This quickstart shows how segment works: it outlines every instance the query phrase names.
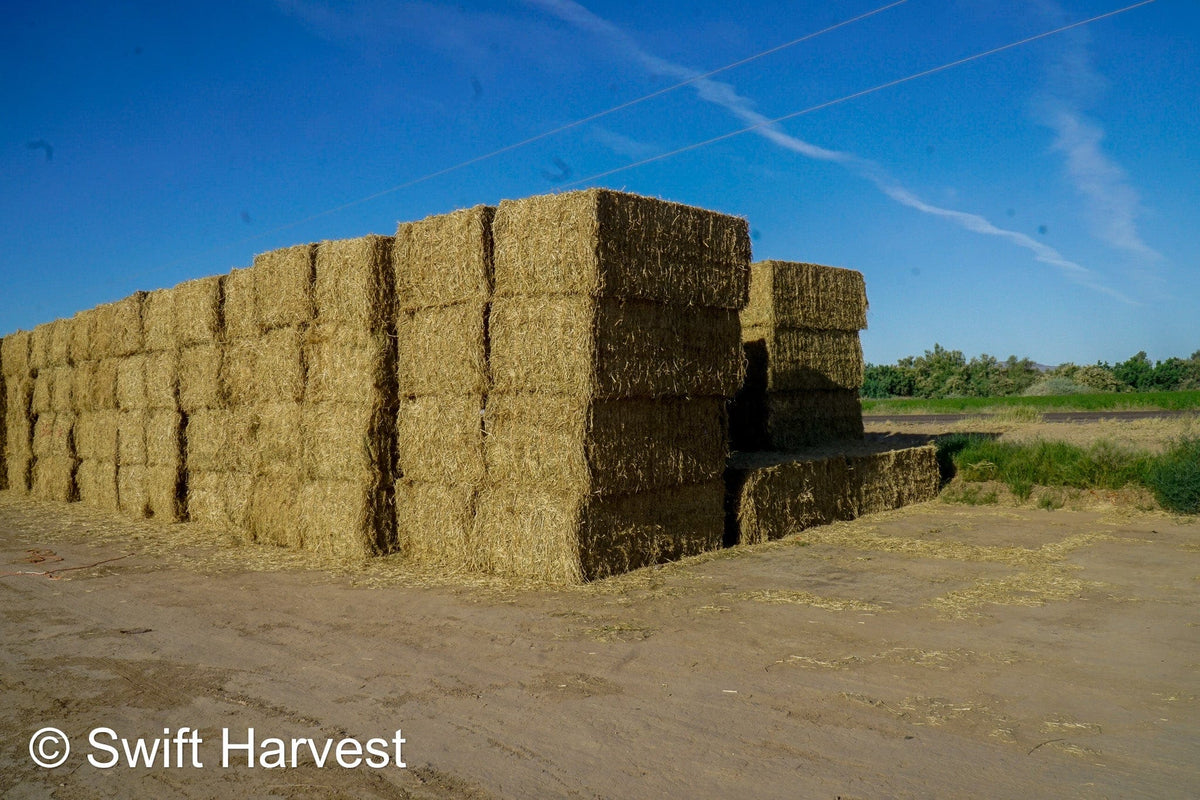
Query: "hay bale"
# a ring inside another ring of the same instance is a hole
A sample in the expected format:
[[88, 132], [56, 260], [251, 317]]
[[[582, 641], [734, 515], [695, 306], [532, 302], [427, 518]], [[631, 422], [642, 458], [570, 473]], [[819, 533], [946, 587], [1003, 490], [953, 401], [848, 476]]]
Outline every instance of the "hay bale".
[[321, 242], [316, 249], [313, 295], [316, 322], [322, 326], [333, 326], [363, 333], [385, 331], [393, 315], [392, 266], [392, 237], [370, 235], [363, 238]]
[[95, 318], [91, 334], [92, 355], [93, 359], [116, 358], [129, 356], [142, 351], [144, 342], [142, 326], [142, 304], [146, 293], [140, 291], [120, 301], [99, 306], [94, 310]]
[[29, 331], [18, 331], [5, 337], [0, 344], [0, 368], [5, 378], [25, 380], [31, 376], [31, 344], [32, 336]]
[[223, 367], [225, 389], [230, 405], [237, 406], [289, 401], [298, 402], [304, 398], [305, 372], [303, 357], [305, 333], [301, 328], [289, 327], [274, 329], [255, 339], [240, 339], [229, 343], [224, 355]]
[[146, 294], [143, 303], [143, 343], [145, 352], [157, 352], [176, 349], [177, 345], [175, 334], [175, 292], [171, 289], [160, 289]]
[[268, 475], [256, 475], [253, 480], [248, 511], [249, 532], [253, 541], [268, 544], [298, 548], [304, 546], [303, 527], [299, 498], [304, 481], [301, 472], [297, 469]]
[[488, 387], [486, 304], [476, 302], [442, 307], [399, 312], [396, 323], [398, 393], [402, 395], [449, 394], [483, 394]]
[[75, 477], [77, 462], [73, 457], [67, 456], [35, 457], [32, 468], [32, 494], [42, 499], [64, 502], [71, 502], [78, 499]]
[[493, 221], [495, 297], [565, 293], [602, 297], [650, 300], [668, 304], [740, 309], [747, 301], [751, 243], [747, 221], [693, 207], [602, 189], [590, 190], [501, 202]]
[[146, 416], [145, 442], [146, 446], [146, 462], [148, 466], [177, 468], [183, 463], [183, 417], [179, 412], [167, 409], [150, 410]]
[[840, 389], [858, 390], [863, 383], [864, 365], [858, 331], [819, 330], [796, 328], [759, 327], [742, 327], [742, 338], [745, 343], [747, 361], [765, 356], [766, 391], [802, 391]]
[[118, 464], [117, 471], [118, 505], [120, 512], [128, 516], [136, 518], [145, 518], [151, 516], [149, 494], [147, 488], [147, 468], [145, 464]]
[[117, 479], [117, 465], [112, 461], [84, 459], [79, 463], [76, 474], [76, 481], [80, 501], [89, 506], [103, 510], [116, 512], [120, 510]]
[[220, 472], [189, 469], [187, 483], [187, 513], [190, 520], [231, 532], [248, 533], [248, 513], [253, 483], [253, 477], [245, 473]]
[[452, 305], [483, 303], [490, 297], [492, 277], [492, 224], [496, 209], [482, 205], [432, 217], [417, 222], [401, 223], [397, 229], [393, 256], [396, 296], [399, 311], [408, 311]]
[[82, 371], [78, 378], [80, 385], [79, 393], [81, 397], [80, 405], [87, 410], [103, 410], [116, 409], [118, 405], [118, 378], [123, 359], [110, 358], [96, 362], [90, 362], [89, 366]]
[[143, 410], [147, 408], [146, 356], [142, 353], [117, 359], [117, 382], [116, 386], [117, 406], [123, 410]]
[[233, 472], [249, 474], [254, 465], [254, 456], [257, 446], [257, 434], [258, 422], [255, 415], [246, 409], [200, 409], [187, 416], [184, 432], [184, 448], [186, 468], [189, 474], [199, 471], [208, 472]]
[[742, 324], [747, 327], [790, 327], [845, 331], [856, 331], [866, 328], [868, 303], [862, 273], [852, 270], [806, 263], [775, 261], [762, 261], [751, 265], [749, 302], [742, 313]]
[[499, 574], [558, 583], [574, 583], [606, 577], [664, 561], [674, 560], [720, 547], [722, 541], [724, 485], [721, 481], [608, 498], [592, 497], [571, 498], [505, 487], [492, 488], [481, 494], [471, 536], [473, 549], [483, 570]]
[[316, 245], [304, 244], [255, 255], [252, 269], [255, 298], [255, 308], [259, 329], [266, 330], [303, 325], [312, 322], [314, 317], [313, 291]]
[[76, 419], [74, 434], [75, 449], [79, 458], [85, 461], [101, 461], [115, 464], [117, 460], [119, 424], [122, 412], [114, 411], [86, 411], [80, 413]]
[[401, 399], [396, 427], [397, 465], [400, 474], [411, 480], [441, 484], [477, 484], [485, 477], [483, 418], [483, 395], [463, 396], [435, 395]]
[[174, 409], [178, 407], [179, 361], [179, 353], [175, 349], [148, 353], [144, 357], [145, 406], [150, 409]]
[[8, 489], [7, 450], [7, 432], [8, 428], [7, 417], [7, 392], [6, 383], [3, 372], [2, 355], [2, 340], [0, 340], [0, 490]]
[[343, 480], [369, 484], [375, 482], [379, 475], [390, 472], [392, 422], [388, 420], [389, 412], [384, 408], [358, 404], [303, 404], [301, 432], [303, 442], [304, 463], [309, 477], [320, 480]]
[[477, 486], [470, 484], [434, 483], [406, 479], [395, 482], [396, 537], [398, 548], [409, 562], [425, 565], [438, 566], [458, 571], [471, 571], [477, 566], [470, 539], [475, 513]]
[[174, 290], [173, 336], [178, 347], [215, 343], [223, 336], [222, 308], [224, 276], [213, 276], [180, 283]]
[[144, 466], [147, 462], [147, 442], [146, 437], [149, 412], [145, 410], [122, 410], [118, 416], [117, 465], [122, 466]]
[[70, 361], [77, 366], [94, 359], [91, 342], [92, 332], [94, 328], [96, 315], [94, 309], [89, 309], [78, 312], [74, 315], [71, 330], [72, 334], [70, 344]]
[[75, 458], [74, 438], [75, 416], [70, 414], [46, 413], [38, 416], [35, 421], [32, 445], [32, 453], [37, 459], [61, 457], [66, 458]]
[[30, 333], [29, 365], [31, 373], [35, 375], [42, 370], [50, 366], [50, 358], [49, 354], [53, 323], [42, 323], [34, 328]]
[[31, 409], [34, 414], [44, 414], [51, 413], [54, 409], [53, 398], [56, 373], [53, 369], [46, 367], [37, 371], [37, 376], [31, 381], [32, 389]]
[[491, 377], [494, 391], [534, 390], [601, 397], [652, 397], [694, 395], [732, 396], [743, 383], [743, 359], [737, 311], [677, 306], [670, 307], [644, 302], [597, 301], [582, 295], [547, 298], [497, 298], [492, 305], [489, 320]]
[[930, 445], [881, 453], [848, 456], [849, 481], [857, 515], [863, 515], [902, 507], [936, 498], [940, 487], [940, 477], [935, 446]]
[[223, 294], [221, 310], [225, 336], [230, 340], [258, 337], [262, 332], [256, 309], [254, 273], [251, 269], [234, 269], [223, 278]]
[[369, 398], [393, 394], [388, 376], [395, 371], [391, 342], [386, 333], [371, 333], [350, 328], [319, 325], [309, 330], [304, 346], [305, 382], [304, 399], [310, 403], [340, 403], [369, 402]]
[[756, 393], [749, 390], [749, 383], [747, 390], [738, 396], [730, 411], [730, 429], [731, 445], [734, 450], [749, 452], [755, 451], [794, 450], [828, 442], [862, 440], [864, 431], [858, 392], [851, 390], [836, 390], [805, 392]]
[[50, 386], [50, 407], [52, 411], [59, 413], [72, 413], [75, 408], [75, 370], [69, 366], [57, 366], [47, 369], [53, 376]]
[[485, 413], [485, 453], [489, 481], [494, 485], [524, 485], [546, 493], [567, 496], [594, 494], [626, 494], [720, 479], [728, 452], [725, 402], [720, 398], [594, 401], [533, 393], [518, 395], [491, 395]]
[[48, 345], [48, 362], [50, 366], [59, 367], [66, 367], [72, 364], [72, 344], [74, 336], [74, 320], [70, 318], [62, 318], [51, 322], [50, 337]]
[[179, 352], [178, 373], [178, 401], [180, 409], [189, 414], [203, 409], [220, 408], [226, 404], [227, 397], [222, 379], [224, 348], [217, 344], [200, 344], [184, 348]]
[[285, 473], [302, 468], [304, 460], [304, 438], [302, 434], [303, 405], [293, 402], [280, 402], [260, 405], [255, 410], [257, 424], [254, 453], [252, 465], [255, 474], [270, 475]]
[[145, 469], [145, 490], [147, 497], [147, 509], [149, 517], [168, 522], [177, 522], [185, 520], [183, 472], [179, 466], [161, 465], [148, 465]]
[[306, 549], [344, 557], [357, 558], [376, 555], [386, 551], [388, 542], [394, 540], [394, 520], [384, 494], [379, 487], [358, 481], [334, 480], [307, 481], [302, 487], [295, 506], [300, 516], [300, 528], [303, 532], [303, 545]]

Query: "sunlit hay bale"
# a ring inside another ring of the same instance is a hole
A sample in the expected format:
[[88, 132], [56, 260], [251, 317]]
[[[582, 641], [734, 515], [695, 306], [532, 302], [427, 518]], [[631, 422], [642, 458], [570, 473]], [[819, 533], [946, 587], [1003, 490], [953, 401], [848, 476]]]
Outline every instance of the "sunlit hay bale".
[[484, 477], [483, 395], [431, 395], [400, 399], [396, 430], [398, 473], [410, 480], [443, 484], [477, 485]]
[[259, 326], [262, 330], [303, 325], [312, 322], [314, 313], [313, 300], [314, 265], [316, 245], [305, 244], [280, 249], [256, 255], [251, 270], [254, 286], [256, 314]]
[[70, 359], [73, 364], [78, 365], [97, 359], [92, 350], [91, 338], [96, 316], [94, 309], [88, 309], [76, 313], [73, 318], [73, 323], [71, 327], [71, 339], [69, 347]]
[[751, 265], [750, 299], [742, 314], [742, 324], [746, 327], [789, 327], [847, 331], [857, 331], [867, 327], [867, 297], [862, 273], [852, 270], [805, 263], [774, 261], [761, 261]]
[[223, 335], [222, 310], [222, 286], [225, 276], [212, 276], [181, 283], [174, 290], [173, 336], [178, 347], [189, 347], [195, 345], [216, 343]]
[[146, 437], [149, 412], [145, 410], [124, 410], [119, 413], [118, 424], [118, 437], [117, 462], [119, 466], [144, 466], [147, 462], [147, 444]]
[[256, 300], [254, 278], [255, 274], [251, 269], [240, 269], [234, 268], [223, 279], [222, 317], [225, 337], [230, 340], [258, 337], [262, 331], [256, 309]]
[[651, 300], [667, 304], [739, 309], [746, 304], [751, 250], [747, 221], [698, 208], [602, 189], [590, 190], [501, 202], [493, 221], [495, 296], [561, 294]]
[[661, 305], [645, 302], [598, 301], [583, 295], [561, 295], [552, 297], [498, 297], [492, 304], [489, 318], [491, 379], [494, 391], [534, 390], [600, 397], [732, 396], [742, 384], [743, 362], [739, 323], [736, 310]]
[[487, 572], [560, 584], [592, 580], [716, 549], [722, 543], [724, 483], [714, 482], [613, 497], [578, 496], [571, 498], [521, 488], [495, 487], [481, 493], [470, 546], [480, 567]]
[[38, 370], [36, 376], [31, 382], [32, 390], [31, 409], [34, 414], [47, 414], [53, 411], [54, 382], [57, 376], [56, 371], [49, 367], [45, 367]]
[[143, 464], [117, 464], [118, 507], [121, 513], [134, 518], [143, 518], [151, 516], [149, 493], [147, 487], [147, 466]]
[[118, 407], [123, 410], [143, 410], [147, 408], [146, 363], [147, 356], [143, 354], [137, 354], [119, 359], [117, 365], [117, 383], [116, 390]]
[[29, 356], [29, 366], [31, 373], [35, 375], [50, 366], [50, 343], [52, 334], [53, 322], [39, 324], [30, 331]]
[[99, 306], [93, 311], [96, 315], [91, 333], [92, 354], [94, 359], [117, 358], [131, 355], [143, 351], [144, 343], [142, 324], [142, 304], [146, 292], [138, 292], [120, 301]]
[[32, 494], [38, 498], [63, 502], [71, 502], [79, 499], [74, 476], [78, 462], [73, 457], [67, 456], [35, 457], [32, 468]]
[[103, 411], [87, 411], [80, 413], [76, 419], [74, 436], [76, 452], [79, 458], [85, 461], [103, 461], [115, 464], [117, 460], [119, 423], [122, 412], [110, 410]]
[[875, 455], [848, 456], [851, 488], [858, 516], [931, 500], [937, 496], [940, 484], [936, 448], [932, 445], [898, 450]]
[[177, 345], [175, 334], [175, 293], [173, 289], [160, 289], [146, 294], [143, 303], [143, 349], [147, 352], [157, 352], [175, 349]]
[[391, 506], [378, 486], [354, 480], [310, 480], [302, 486], [295, 506], [300, 518], [298, 527], [303, 533], [302, 545], [305, 549], [350, 558], [361, 558], [386, 552], [394, 540], [394, 523]]
[[203, 409], [220, 408], [226, 404], [227, 398], [222, 379], [224, 347], [215, 344], [200, 344], [183, 348], [179, 354], [179, 369], [178, 390], [179, 406], [185, 413], [192, 413]]
[[32, 407], [34, 381], [28, 377], [12, 376], [5, 380], [5, 415], [3, 421], [5, 429], [5, 465], [9, 490], [28, 492], [31, 488], [34, 423]]
[[174, 409], [178, 407], [179, 363], [179, 352], [173, 349], [146, 353], [144, 361], [145, 401], [147, 409]]
[[180, 467], [183, 457], [183, 418], [179, 411], [161, 409], [148, 412], [146, 419], [146, 464], [155, 467]]
[[245, 409], [200, 409], [187, 416], [184, 432], [184, 456], [187, 471], [249, 473], [253, 468], [257, 442], [258, 421], [256, 415]]
[[740, 454], [733, 458], [727, 479], [736, 529], [728, 539], [739, 544], [757, 544], [815, 526], [856, 517], [856, 507], [845, 457], [839, 454], [806, 457], [798, 455]]
[[486, 304], [474, 302], [442, 307], [399, 312], [396, 323], [398, 391], [400, 395], [453, 394], [482, 394], [487, 391]]
[[5, 337], [0, 344], [0, 367], [5, 378], [25, 380], [29, 378], [31, 373], [30, 350], [32, 337], [30, 331], [18, 331]]
[[160, 465], [149, 465], [145, 468], [146, 472], [145, 490], [147, 497], [148, 516], [167, 522], [182, 522], [186, 516], [182, 494], [183, 484], [183, 473], [180, 466]]
[[87, 382], [83, 392], [89, 410], [109, 410], [118, 408], [117, 395], [118, 377], [121, 365], [123, 359], [112, 358], [92, 363], [92, 368], [81, 378]]
[[395, 482], [396, 536], [398, 548], [409, 562], [430, 566], [439, 566], [455, 571], [474, 571], [477, 565], [469, 542], [474, 519], [477, 487], [472, 484], [431, 483], [406, 479]]
[[66, 367], [72, 363], [72, 343], [74, 336], [74, 318], [60, 318], [51, 323], [50, 337], [47, 356], [49, 365], [55, 367]]
[[258, 475], [272, 475], [285, 473], [302, 468], [304, 459], [302, 427], [302, 404], [293, 402], [277, 402], [259, 405], [255, 408], [257, 423], [253, 464], [253, 472]]
[[253, 480], [248, 511], [249, 532], [253, 540], [260, 543], [300, 548], [304, 546], [300, 496], [304, 481], [299, 468], [288, 471], [281, 471], [266, 475], [256, 475]]
[[33, 455], [38, 459], [58, 457], [75, 457], [74, 434], [75, 416], [71, 414], [51, 412], [39, 415], [35, 421], [32, 448]]
[[120, 510], [118, 497], [117, 466], [114, 461], [84, 459], [79, 463], [76, 474], [76, 480], [80, 501], [89, 506], [103, 510], [115, 512]]
[[485, 416], [485, 452], [488, 480], [494, 485], [523, 485], [547, 493], [569, 496], [593, 494], [623, 494], [720, 479], [728, 452], [725, 404], [722, 398], [592, 401], [537, 393], [489, 395]]
[[289, 401], [298, 402], [303, 399], [305, 380], [303, 349], [305, 333], [301, 328], [289, 327], [274, 329], [255, 339], [241, 339], [229, 343], [224, 354], [224, 382], [229, 402], [233, 406]]
[[397, 229], [393, 257], [397, 306], [400, 312], [462, 304], [477, 305], [487, 301], [491, 293], [492, 267], [492, 225], [495, 209], [487, 206], [477, 206], [447, 214], [432, 216], [418, 222], [401, 223]]
[[249, 536], [248, 512], [253, 485], [253, 478], [250, 474], [196, 470], [189, 469], [187, 483], [187, 513], [190, 520], [216, 528]]
[[854, 390], [829, 390], [808, 392], [740, 394], [730, 411], [730, 432], [732, 448], [739, 451], [793, 450], [829, 442], [862, 439], [864, 430], [858, 393]]
[[75, 406], [75, 400], [74, 396], [76, 391], [75, 377], [75, 370], [69, 366], [56, 366], [48, 369], [53, 375], [50, 400], [51, 410], [57, 413], [73, 413]]
[[340, 328], [361, 333], [385, 331], [393, 314], [392, 281], [392, 237], [371, 235], [362, 238], [320, 242], [316, 248], [313, 294], [316, 322], [319, 326]]
[[393, 370], [390, 340], [386, 333], [371, 333], [348, 328], [318, 325], [308, 331], [304, 347], [304, 356], [306, 383], [304, 394], [307, 403], [369, 402], [369, 398], [382, 394], [390, 394], [388, 376]]
[[748, 361], [756, 357], [756, 352], [765, 349], [766, 363], [766, 390], [770, 392], [783, 391], [804, 391], [838, 389], [859, 389], [863, 383], [864, 364], [858, 331], [819, 330], [792, 328], [742, 327], [742, 339], [746, 343]]
[[390, 437], [388, 433], [394, 423], [388, 420], [389, 412], [381, 407], [362, 404], [304, 404], [301, 410], [304, 463], [309, 476], [318, 480], [343, 480], [372, 485], [378, 482], [380, 475], [390, 471]]
[[75, 364], [69, 368], [70, 372], [69, 380], [71, 388], [70, 397], [70, 412], [77, 414], [91, 410], [90, 386], [96, 367], [96, 362], [84, 361]]

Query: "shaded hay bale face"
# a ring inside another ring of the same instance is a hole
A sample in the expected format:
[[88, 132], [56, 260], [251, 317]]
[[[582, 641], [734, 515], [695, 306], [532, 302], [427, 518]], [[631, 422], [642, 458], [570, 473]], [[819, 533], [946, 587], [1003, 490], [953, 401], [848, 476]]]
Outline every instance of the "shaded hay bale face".
[[38, 325], [30, 332], [29, 349], [29, 366], [32, 371], [39, 372], [50, 366], [50, 342], [52, 334], [53, 322]]
[[66, 456], [53, 456], [51, 457], [39, 457], [34, 461], [32, 471], [32, 492], [35, 497], [61, 502], [71, 502], [78, 498], [75, 480], [76, 459]]
[[481, 394], [488, 390], [485, 343], [485, 306], [482, 302], [444, 307], [402, 312], [397, 317], [397, 356], [398, 390], [401, 395], [450, 394]]
[[377, 488], [355, 481], [319, 480], [305, 483], [300, 489], [299, 500], [296, 505], [300, 515], [300, 527], [304, 534], [305, 549], [351, 558], [372, 556], [383, 552], [383, 540], [390, 539], [393, 523], [385, 518]]
[[72, 362], [72, 344], [74, 337], [74, 319], [70, 318], [57, 319], [51, 324], [50, 339], [48, 345], [48, 362], [51, 366], [62, 367], [69, 366]]
[[213, 276], [183, 283], [174, 288], [173, 336], [178, 347], [187, 347], [193, 345], [214, 343], [221, 338], [223, 331], [221, 308], [224, 276]]
[[860, 403], [857, 390], [829, 390], [805, 392], [745, 392], [739, 395], [731, 409], [730, 435], [732, 448], [741, 451], [792, 450], [823, 443], [844, 440], [862, 440], [864, 431]]
[[855, 331], [866, 328], [868, 303], [862, 274], [852, 270], [798, 262], [764, 261], [751, 265], [750, 301], [741, 316], [744, 326], [799, 327], [828, 330]]
[[750, 257], [750, 239], [746, 221], [697, 208], [600, 189], [501, 202], [494, 222], [495, 296], [565, 293], [650, 300], [662, 303], [738, 309], [746, 304]]
[[91, 339], [96, 317], [94, 310], [89, 309], [78, 312], [74, 315], [71, 330], [72, 334], [70, 344], [70, 359], [73, 364], [79, 365], [96, 359], [92, 349]]
[[743, 383], [743, 362], [739, 324], [735, 310], [671, 307], [642, 302], [595, 301], [583, 296], [561, 296], [552, 298], [498, 298], [492, 306], [489, 324], [491, 339], [491, 375], [495, 391], [532, 390], [601, 397], [656, 397], [690, 395], [732, 396]]
[[483, 428], [483, 399], [481, 395], [467, 396], [435, 396], [401, 399], [397, 422], [397, 465], [401, 474], [410, 480], [443, 484], [477, 484], [484, 479]]
[[317, 325], [343, 327], [356, 332], [384, 332], [393, 312], [389, 273], [392, 269], [392, 238], [374, 235], [356, 239], [322, 242], [317, 246], [313, 295]]
[[471, 549], [470, 538], [475, 509], [476, 489], [474, 485], [431, 483], [405, 479], [395, 483], [395, 500], [398, 548], [410, 562], [426, 565], [439, 565], [450, 569], [469, 570], [475, 567], [477, 559]]
[[491, 294], [492, 266], [492, 225], [495, 209], [483, 205], [433, 217], [417, 222], [401, 223], [397, 229], [393, 258], [396, 295], [399, 310], [414, 310], [466, 303], [484, 303]]
[[254, 469], [257, 474], [270, 475], [288, 473], [301, 467], [304, 457], [302, 427], [302, 405], [294, 402], [280, 402], [260, 405], [255, 409], [258, 422], [256, 431]]
[[34, 414], [44, 414], [52, 412], [54, 405], [53, 401], [55, 380], [57, 376], [55, 369], [45, 368], [38, 372], [38, 376], [30, 382], [32, 388], [31, 409]]
[[[766, 388], [770, 391], [804, 391], [838, 389], [858, 390], [863, 381], [864, 365], [858, 331], [845, 331], [755, 327], [742, 329], [742, 337], [748, 347], [759, 341], [765, 350]], [[753, 358], [753, 354], [747, 352], [748, 359]]]
[[305, 244], [280, 249], [255, 256], [252, 268], [256, 313], [260, 329], [267, 330], [310, 323], [314, 316], [312, 292], [314, 277], [315, 245]]
[[31, 333], [27, 331], [18, 331], [5, 337], [0, 342], [0, 368], [4, 377], [11, 380], [28, 378], [31, 370]]

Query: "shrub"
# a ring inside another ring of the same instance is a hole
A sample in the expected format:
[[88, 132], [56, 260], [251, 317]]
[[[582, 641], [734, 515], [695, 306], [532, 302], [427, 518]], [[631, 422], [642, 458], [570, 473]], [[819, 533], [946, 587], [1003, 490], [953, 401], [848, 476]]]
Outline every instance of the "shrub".
[[1179, 513], [1192, 514], [1200, 513], [1200, 439], [1186, 439], [1179, 442], [1148, 466], [1145, 483], [1154, 493], [1158, 501], [1165, 509]]

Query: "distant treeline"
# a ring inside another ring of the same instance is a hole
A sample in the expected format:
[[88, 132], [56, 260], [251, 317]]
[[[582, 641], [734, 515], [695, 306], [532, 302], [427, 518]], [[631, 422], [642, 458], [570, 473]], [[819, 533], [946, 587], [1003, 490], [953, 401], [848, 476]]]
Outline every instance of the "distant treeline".
[[1200, 349], [1186, 359], [1170, 358], [1154, 363], [1143, 351], [1114, 366], [1104, 362], [1083, 366], [1067, 363], [1047, 370], [1029, 359], [1012, 356], [1002, 361], [986, 354], [967, 360], [961, 351], [946, 349], [936, 343], [934, 349], [921, 356], [901, 358], [895, 365], [866, 364], [862, 396], [868, 398], [908, 397], [925, 398], [968, 397], [997, 397], [1019, 395], [1057, 395], [1098, 392], [1165, 391], [1200, 389]]

